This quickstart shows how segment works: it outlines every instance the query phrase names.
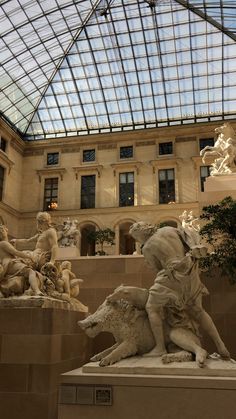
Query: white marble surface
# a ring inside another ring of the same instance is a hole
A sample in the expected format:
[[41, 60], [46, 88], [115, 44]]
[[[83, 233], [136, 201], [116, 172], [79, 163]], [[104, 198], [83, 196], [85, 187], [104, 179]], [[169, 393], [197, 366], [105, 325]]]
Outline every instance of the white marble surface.
[[204, 368], [199, 368], [195, 362], [175, 362], [168, 364], [163, 364], [160, 358], [150, 357], [132, 357], [120, 361], [113, 365], [102, 367], [99, 366], [97, 362], [93, 362], [86, 364], [82, 367], [82, 372], [88, 374], [113, 374], [120, 375], [118, 374], [151, 375], [174, 375], [197, 376], [229, 377], [236, 377], [236, 360], [227, 361], [220, 359], [212, 359], [210, 358], [206, 360], [206, 364]]

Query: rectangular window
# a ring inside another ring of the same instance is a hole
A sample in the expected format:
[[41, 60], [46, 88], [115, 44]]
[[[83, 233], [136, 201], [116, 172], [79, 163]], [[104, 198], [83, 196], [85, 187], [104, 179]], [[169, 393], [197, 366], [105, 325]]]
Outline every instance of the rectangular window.
[[96, 176], [94, 175], [90, 175], [86, 176], [81, 176], [81, 209], [91, 208], [95, 208], [95, 192]]
[[49, 211], [57, 208], [58, 198], [58, 178], [47, 178], [49, 179], [45, 179], [44, 190], [44, 205], [43, 207], [44, 211]]
[[7, 142], [4, 138], [0, 137], [0, 149], [5, 152], [6, 150]]
[[159, 155], [164, 155], [173, 154], [173, 142], [162, 142], [164, 143], [159, 143]]
[[59, 154], [58, 152], [54, 152], [52, 153], [48, 153], [47, 156], [47, 165], [57, 165], [59, 162]]
[[201, 138], [203, 139], [199, 139], [199, 146], [200, 150], [204, 149], [207, 146], [212, 146], [210, 147], [214, 146], [214, 138]]
[[133, 146], [123, 146], [125, 147], [120, 147], [120, 159], [125, 159], [134, 157], [133, 156]]
[[129, 206], [133, 206], [134, 204], [134, 173], [132, 172], [128, 172], [124, 173], [120, 173], [119, 180], [119, 205], [120, 207]]
[[201, 191], [204, 192], [204, 184], [205, 180], [209, 175], [210, 177], [210, 170], [211, 166], [201, 166], [200, 169], [200, 177]]
[[0, 167], [0, 201], [2, 201], [3, 195], [4, 177], [5, 173], [5, 169], [1, 166]]
[[83, 162], [90, 162], [95, 161], [95, 149], [92, 149], [88, 150], [83, 150]]
[[174, 169], [166, 169], [164, 170], [159, 170], [159, 203], [162, 204], [167, 204], [171, 202], [175, 202], [175, 178]]

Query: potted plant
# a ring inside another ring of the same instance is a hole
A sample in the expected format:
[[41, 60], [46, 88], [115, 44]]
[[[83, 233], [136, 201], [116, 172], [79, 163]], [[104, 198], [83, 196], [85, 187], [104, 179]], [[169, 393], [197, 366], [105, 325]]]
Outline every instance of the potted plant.
[[114, 245], [114, 242], [115, 232], [109, 228], [105, 228], [107, 229], [99, 229], [95, 231], [90, 231], [87, 236], [88, 241], [93, 242], [96, 244], [100, 245], [100, 249], [95, 253], [101, 256], [106, 254], [104, 250], [104, 243], [111, 244], [109, 245]]

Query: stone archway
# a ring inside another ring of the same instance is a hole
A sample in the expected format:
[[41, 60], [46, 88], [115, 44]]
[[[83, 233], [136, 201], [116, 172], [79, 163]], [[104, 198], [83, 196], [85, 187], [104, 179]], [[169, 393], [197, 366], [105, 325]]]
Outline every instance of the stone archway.
[[93, 224], [86, 224], [81, 227], [81, 256], [94, 256], [95, 254], [95, 243], [91, 243], [87, 238], [88, 234], [92, 231], [94, 231], [96, 230], [96, 226]]
[[129, 254], [133, 254], [136, 249], [135, 246], [135, 240], [130, 236], [129, 231], [130, 226], [134, 223], [131, 222], [124, 222], [119, 225], [119, 254], [125, 254], [123, 255]]
[[169, 220], [171, 219], [167, 220], [163, 220], [159, 223], [167, 226], [169, 226], [177, 228], [178, 226], [178, 225], [177, 221], [173, 220]]

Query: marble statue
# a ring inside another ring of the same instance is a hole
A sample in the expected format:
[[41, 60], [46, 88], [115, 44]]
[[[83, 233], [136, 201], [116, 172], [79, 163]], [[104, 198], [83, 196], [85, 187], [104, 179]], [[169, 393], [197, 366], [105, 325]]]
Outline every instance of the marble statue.
[[[66, 301], [79, 311], [88, 312], [88, 307], [83, 305], [77, 298], [79, 294], [79, 284], [84, 281], [76, 277], [71, 270], [71, 264], [68, 260], [60, 263], [55, 260], [58, 246], [56, 230], [51, 225], [51, 215], [45, 212], [40, 212], [37, 216], [37, 223], [38, 233], [30, 239], [14, 239], [8, 242], [8, 231], [5, 225], [0, 225], [0, 298], [5, 298], [13, 296], [31, 296], [49, 297]], [[34, 245], [34, 250], [18, 250], [17, 246], [22, 245], [26, 247], [33, 243]]]
[[[116, 341], [114, 345], [95, 355], [91, 359], [92, 363], [99, 361], [99, 366], [105, 366], [113, 364], [124, 358], [136, 355], [143, 355], [152, 350], [155, 344], [153, 334], [150, 327], [150, 323], [145, 308], [145, 303], [148, 297], [148, 290], [136, 287], [121, 286], [116, 289], [112, 295], [107, 297], [103, 304], [98, 308], [96, 312], [85, 319], [78, 322], [79, 325], [89, 337], [94, 337], [101, 332], [108, 332], [112, 333]], [[169, 353], [162, 357], [162, 362], [166, 363], [175, 362], [188, 361], [193, 360], [191, 352], [181, 350], [180, 347], [178, 353], [169, 340], [168, 347]]]
[[58, 246], [56, 230], [52, 227], [51, 222], [51, 217], [49, 213], [45, 212], [39, 212], [36, 217], [37, 225], [37, 234], [30, 238], [26, 239], [14, 239], [10, 241], [16, 248], [20, 245], [26, 246], [34, 244], [34, 251], [28, 251], [28, 254], [30, 254], [34, 261], [35, 269], [39, 269], [46, 263], [53, 265], [55, 264], [56, 254]]
[[[80, 324], [89, 336], [98, 331], [108, 327], [108, 319], [113, 316], [113, 304], [117, 304], [124, 300], [130, 304], [130, 309], [126, 309], [128, 313], [133, 307], [141, 311], [146, 317], [145, 329], [149, 325], [153, 339], [152, 344], [143, 342], [145, 356], [151, 356], [162, 357], [163, 361], [173, 359], [173, 355], [169, 358], [169, 342], [180, 350], [184, 350], [184, 357], [188, 353], [195, 354], [196, 363], [199, 367], [203, 367], [206, 361], [207, 353], [200, 343], [199, 328], [204, 329], [213, 340], [221, 357], [228, 360], [230, 356], [211, 318], [202, 307], [202, 296], [209, 293], [200, 280], [198, 270], [198, 260], [205, 251], [198, 238], [188, 225], [180, 228], [166, 226], [159, 229], [145, 222], [137, 222], [131, 226], [130, 233], [134, 239], [141, 243], [144, 257], [157, 274], [153, 286], [148, 290], [122, 286], [115, 290], [106, 300], [94, 315], [90, 316]], [[136, 324], [139, 317], [140, 312], [135, 311], [136, 314], [132, 317], [131, 328], [127, 329], [127, 323], [123, 316], [121, 323], [117, 320], [112, 331], [117, 342], [117, 346], [112, 349], [107, 356], [101, 354], [101, 365], [115, 362], [119, 359], [136, 354], [143, 353], [134, 345], [134, 341], [145, 340], [144, 327], [140, 327]], [[104, 310], [110, 312], [105, 315], [106, 320], [99, 319], [104, 317]]]
[[5, 225], [0, 225], [0, 261], [1, 265], [0, 280], [0, 297], [7, 297], [13, 295], [19, 295], [25, 293], [29, 287], [35, 295], [41, 295], [43, 294], [41, 290], [43, 286], [44, 279], [41, 273], [32, 269], [31, 265], [34, 260], [32, 255], [30, 252], [17, 250], [8, 240], [8, 230]]
[[202, 150], [200, 151], [200, 155], [204, 164], [206, 163], [206, 157], [215, 157], [214, 161], [211, 168], [211, 176], [219, 175], [223, 175], [236, 172], [236, 136], [235, 132], [230, 123], [226, 122], [221, 126], [215, 129], [215, 131], [218, 135], [214, 146], [207, 146]]
[[80, 248], [80, 244], [81, 236], [80, 231], [78, 227], [78, 221], [76, 220], [72, 220], [72, 222], [69, 218], [65, 221], [64, 221], [62, 225], [60, 225], [56, 226], [58, 239], [58, 243], [59, 247], [75, 247]]

